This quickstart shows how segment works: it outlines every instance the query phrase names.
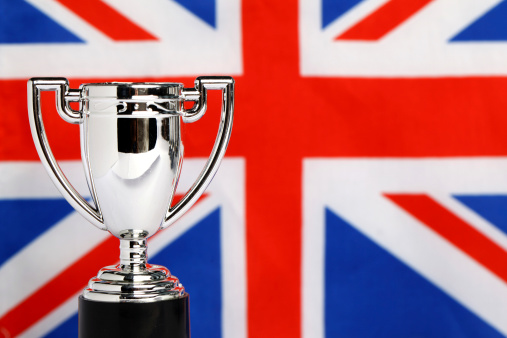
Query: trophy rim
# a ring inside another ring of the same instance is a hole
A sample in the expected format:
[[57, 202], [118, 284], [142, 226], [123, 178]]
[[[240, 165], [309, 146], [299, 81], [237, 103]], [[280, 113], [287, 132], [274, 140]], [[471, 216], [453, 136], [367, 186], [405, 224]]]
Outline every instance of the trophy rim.
[[80, 85], [81, 89], [86, 87], [93, 86], [105, 87], [106, 86], [125, 86], [131, 88], [140, 88], [144, 87], [148, 88], [167, 87], [179, 87], [183, 88], [183, 83], [177, 82], [142, 82], [114, 81], [112, 82], [106, 82], [88, 83], [84, 83]]
[[80, 85], [81, 95], [80, 100], [99, 99], [112, 100], [119, 100], [132, 99], [144, 101], [145, 100], [150, 100], [154, 98], [160, 99], [179, 100], [183, 99], [182, 94], [184, 87], [182, 83], [172, 82], [104, 82], [100, 83], [88, 83]]

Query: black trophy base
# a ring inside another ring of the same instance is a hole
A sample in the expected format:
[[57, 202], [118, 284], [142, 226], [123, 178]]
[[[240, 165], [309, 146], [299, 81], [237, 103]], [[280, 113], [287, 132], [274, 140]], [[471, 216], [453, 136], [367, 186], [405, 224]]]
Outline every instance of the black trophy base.
[[190, 338], [189, 317], [189, 310], [188, 293], [183, 298], [145, 303], [120, 303], [100, 302], [84, 299], [81, 295], [79, 298], [79, 338], [143, 338], [155, 337]]

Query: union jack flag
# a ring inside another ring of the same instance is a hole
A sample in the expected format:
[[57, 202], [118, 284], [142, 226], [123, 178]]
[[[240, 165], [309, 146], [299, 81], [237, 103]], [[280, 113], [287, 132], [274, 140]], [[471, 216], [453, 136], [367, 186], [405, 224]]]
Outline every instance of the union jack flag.
[[[505, 337], [507, 329], [503, 315], [507, 309], [507, 140], [505, 136], [507, 97], [503, 92], [507, 85], [507, 0], [309, 0], [289, 1], [233, 0], [113, 0], [77, 2], [68, 0], [0, 0], [0, 105], [3, 111], [0, 127], [0, 228], [3, 234], [0, 250], [0, 337], [68, 337], [77, 335], [77, 296], [99, 268], [118, 262], [118, 240], [88, 224], [63, 200], [46, 175], [33, 146], [26, 108], [26, 79], [35, 76], [66, 76], [73, 89], [84, 83], [120, 80], [182, 82], [189, 88], [197, 75], [231, 75], [236, 79], [235, 118], [233, 132], [226, 157], [205, 196], [173, 226], [156, 234], [149, 242], [149, 262], [166, 266], [180, 279], [190, 295], [192, 335], [196, 337]], [[89, 194], [82, 171], [78, 129], [63, 122], [55, 112], [53, 93], [43, 93], [42, 108], [51, 146], [66, 176], [85, 197]], [[209, 92], [209, 109], [203, 120], [184, 126], [185, 159], [177, 194], [183, 194], [198, 175], [215, 139], [221, 95]]]

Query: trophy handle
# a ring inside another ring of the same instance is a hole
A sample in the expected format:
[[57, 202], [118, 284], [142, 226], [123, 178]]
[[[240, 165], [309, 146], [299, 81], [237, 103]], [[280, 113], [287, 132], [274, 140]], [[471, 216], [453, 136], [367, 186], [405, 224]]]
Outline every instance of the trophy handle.
[[[60, 168], [51, 150], [44, 128], [40, 106], [40, 95], [41, 91], [56, 91], [56, 104], [59, 115], [67, 122], [74, 124], [78, 124], [82, 123], [82, 115], [80, 111], [76, 111], [69, 107], [69, 102], [74, 101], [79, 101], [81, 91], [76, 89], [70, 89], [66, 78], [33, 78], [28, 81], [28, 106], [30, 126], [35, 145], [42, 162], [46, 168], [51, 179], [58, 189], [70, 204], [82, 215], [95, 226], [103, 230], [107, 230], [99, 209], [90, 205], [76, 190], [67, 179]], [[92, 190], [92, 198], [97, 206], [96, 199]]]
[[234, 100], [234, 79], [231, 77], [218, 77], [207, 76], [203, 77], [198, 77], [195, 82], [195, 89], [184, 89], [183, 94], [186, 100], [197, 101], [192, 108], [184, 111], [183, 118], [183, 122], [192, 122], [196, 121], [204, 115], [207, 107], [207, 90], [222, 90], [223, 94], [220, 127], [210, 156], [199, 176], [193, 185], [183, 198], [173, 207], [169, 207], [167, 214], [161, 228], [163, 229], [169, 226], [182, 216], [198, 199], [203, 193], [215, 175], [224, 156], [231, 134], [233, 120]]

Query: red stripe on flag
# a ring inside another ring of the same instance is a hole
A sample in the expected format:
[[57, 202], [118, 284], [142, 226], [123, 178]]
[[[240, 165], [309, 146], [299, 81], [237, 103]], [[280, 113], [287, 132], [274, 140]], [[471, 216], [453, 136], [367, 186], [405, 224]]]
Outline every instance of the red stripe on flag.
[[4, 315], [0, 320], [0, 328], [14, 337], [23, 332], [50, 312], [68, 300], [72, 296], [84, 288], [86, 284], [82, 283], [94, 276], [105, 262], [118, 261], [118, 241], [115, 237], [110, 237], [104, 241], [42, 287]]
[[142, 28], [102, 1], [98, 0], [79, 1], [69, 0], [56, 0], [59, 2], [90, 24], [115, 41], [153, 40], [157, 40], [157, 38]]
[[372, 41], [379, 40], [413, 15], [433, 0], [391, 0], [382, 6], [377, 10], [337, 37], [335, 40], [367, 40]]
[[504, 249], [480, 232], [439, 204], [430, 197], [424, 194], [385, 194], [386, 197], [453, 244], [504, 281], [507, 282], [507, 253]]
[[[119, 243], [117, 238], [111, 236], [102, 242], [32, 294], [0, 318], [0, 332], [15, 337], [37, 322], [67, 301], [87, 285], [83, 282], [88, 280], [97, 274], [98, 270], [110, 262], [118, 263], [119, 249]], [[179, 194], [175, 196], [173, 205], [184, 196]], [[197, 204], [208, 196], [208, 194], [203, 194], [196, 203]], [[158, 231], [152, 238], [160, 234]]]

